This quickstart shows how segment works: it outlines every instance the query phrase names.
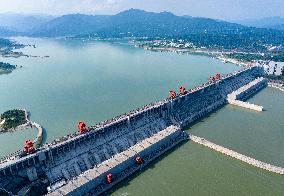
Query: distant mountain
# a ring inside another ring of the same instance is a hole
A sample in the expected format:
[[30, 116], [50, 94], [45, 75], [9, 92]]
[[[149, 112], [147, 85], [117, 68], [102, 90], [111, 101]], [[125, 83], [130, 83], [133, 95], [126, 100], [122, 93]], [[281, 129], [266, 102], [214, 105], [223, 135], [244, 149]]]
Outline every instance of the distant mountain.
[[234, 22], [247, 26], [251, 27], [266, 28], [272, 28], [281, 30], [281, 26], [283, 26], [284, 24], [284, 18], [278, 17], [265, 17], [267, 18], [255, 19], [251, 19], [239, 21], [234, 21]]
[[244, 28], [242, 25], [230, 23], [222, 21], [217, 21], [212, 19], [177, 16], [169, 12], [153, 13], [135, 9], [131, 9], [112, 16], [93, 16], [78, 14], [67, 15], [60, 17], [48, 22], [40, 27], [33, 35], [48, 36], [66, 36], [82, 34], [96, 34], [100, 36], [109, 37], [141, 36], [176, 36], [194, 33], [215, 32], [224, 32], [237, 31]]
[[54, 19], [44, 24], [43, 24], [36, 29], [34, 31], [33, 35], [40, 36], [67, 36], [92, 33], [96, 31], [101, 28], [102, 25], [105, 25], [105, 23], [110, 16], [96, 16], [80, 14], [71, 14], [67, 15], [64, 15], [60, 17]]
[[8, 13], [4, 14], [0, 14], [0, 26], [5, 27], [5, 28], [14, 32], [23, 33], [28, 33], [33, 30], [55, 18], [55, 16], [43, 15], [31, 15], [21, 14]]
[[[29, 28], [27, 28], [28, 20], [23, 18], [25, 25], [16, 26], [19, 33], [24, 31], [24, 35], [44, 37], [56, 37], [67, 36], [81, 38], [91, 37], [108, 38], [137, 37], [159, 38], [174, 39], [183, 39], [193, 43], [198, 47], [202, 47], [228, 49], [244, 49], [252, 51], [265, 51], [269, 45], [280, 46], [284, 46], [284, 31], [263, 28], [249, 27], [239, 24], [206, 18], [186, 16], [177, 16], [169, 12], [154, 13], [136, 9], [131, 9], [119, 13], [115, 15], [97, 15], [71, 14], [66, 15], [55, 18], [49, 17], [46, 18], [40, 17], [38, 21], [33, 19]], [[275, 28], [283, 28], [280, 23], [273, 22]], [[12, 27], [15, 29], [16, 25]]]

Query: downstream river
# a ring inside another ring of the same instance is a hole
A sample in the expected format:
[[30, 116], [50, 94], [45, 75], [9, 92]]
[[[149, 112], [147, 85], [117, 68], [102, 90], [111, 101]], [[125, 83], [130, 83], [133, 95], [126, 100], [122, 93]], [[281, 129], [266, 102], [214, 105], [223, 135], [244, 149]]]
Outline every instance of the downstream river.
[[[40, 123], [46, 130], [45, 141], [49, 142], [57, 138], [76, 131], [76, 123], [80, 120], [84, 120], [89, 126], [96, 123], [168, 96], [168, 91], [172, 89], [178, 90], [180, 84], [188, 88], [207, 82], [208, 76], [218, 73], [227, 73], [240, 69], [234, 65], [223, 63], [217, 60], [204, 56], [190, 55], [181, 55], [173, 53], [160, 53], [148, 51], [133, 47], [124, 42], [104, 42], [100, 41], [86, 42], [75, 40], [20, 38], [14, 38], [19, 42], [27, 44], [35, 44], [36, 48], [28, 47], [21, 49], [25, 54], [50, 57], [36, 57], [4, 58], [0, 57], [0, 61], [23, 66], [9, 74], [0, 76], [0, 113], [13, 108], [24, 108], [31, 112], [31, 120]], [[191, 142], [187, 142], [159, 159], [149, 166], [144, 172], [129, 179], [115, 188], [110, 194], [115, 195], [258, 195], [284, 195], [284, 177], [257, 169], [239, 161], [232, 159]], [[225, 107], [192, 126], [188, 131], [219, 144], [260, 160], [284, 167], [284, 126], [283, 122], [284, 110], [284, 93], [267, 87], [249, 101], [263, 106], [266, 110], [260, 113], [230, 106]], [[0, 156], [4, 156], [23, 147], [23, 141], [27, 138], [33, 139], [37, 134], [33, 129], [0, 135]]]

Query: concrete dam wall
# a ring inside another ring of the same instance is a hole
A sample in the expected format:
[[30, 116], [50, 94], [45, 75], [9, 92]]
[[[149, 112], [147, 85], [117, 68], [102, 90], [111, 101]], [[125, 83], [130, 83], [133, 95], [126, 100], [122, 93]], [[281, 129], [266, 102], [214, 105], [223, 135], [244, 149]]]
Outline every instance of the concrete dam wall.
[[[76, 192], [79, 186], [69, 186], [77, 178], [89, 171], [98, 172], [93, 178], [101, 178], [111, 171], [114, 177], [113, 182], [122, 181], [115, 178], [117, 174], [122, 172], [131, 174], [134, 155], [141, 158], [143, 168], [148, 162], [147, 156], [157, 157], [168, 149], [179, 143], [186, 138], [182, 129], [210, 112], [227, 103], [227, 95], [252, 81], [263, 74], [262, 69], [258, 67], [251, 67], [243, 70], [226, 75], [217, 81], [207, 83], [189, 90], [185, 95], [180, 95], [173, 99], [166, 99], [122, 115], [87, 128], [87, 133], [81, 135], [77, 133], [66, 136], [44, 145], [34, 153], [23, 157], [18, 153], [1, 160], [0, 165], [0, 187], [15, 194], [37, 182], [45, 188], [51, 184], [56, 184], [52, 187], [59, 187], [52, 193], [58, 195]], [[88, 191], [97, 190], [95, 194], [103, 192], [111, 187], [106, 181], [93, 179], [85, 183]], [[105, 164], [108, 160], [113, 160], [111, 163], [117, 163], [113, 167], [108, 164], [107, 169], [99, 171], [99, 166]], [[130, 149], [137, 148], [137, 145], [144, 149], [136, 150], [134, 154], [130, 156], [124, 154]], [[124, 161], [114, 161], [114, 157], [122, 154], [126, 157]], [[149, 138], [155, 138], [157, 145], [151, 145]], [[64, 192], [60, 192], [60, 188], [68, 187]], [[62, 182], [60, 187], [57, 182]], [[170, 131], [175, 130], [167, 135]], [[159, 148], [162, 144], [163, 148]]]

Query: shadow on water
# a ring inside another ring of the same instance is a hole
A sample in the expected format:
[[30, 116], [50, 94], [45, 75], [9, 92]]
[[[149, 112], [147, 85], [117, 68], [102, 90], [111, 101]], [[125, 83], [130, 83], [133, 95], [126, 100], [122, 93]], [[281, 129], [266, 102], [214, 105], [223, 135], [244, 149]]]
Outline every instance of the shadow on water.
[[47, 139], [47, 133], [45, 128], [42, 128], [43, 132], [42, 137], [42, 144], [41, 145], [45, 144]]
[[266, 112], [270, 110], [264, 109], [261, 111]]
[[130, 181], [131, 181], [137, 177], [142, 173], [148, 170], [154, 169], [156, 166], [156, 164], [165, 158], [170, 154], [176, 150], [180, 148], [188, 142], [190, 141], [188, 140], [184, 140], [186, 141], [183, 141], [174, 147], [164, 153], [157, 158], [152, 161], [146, 166], [142, 169], [137, 171], [133, 174], [128, 177], [124, 180], [117, 184], [110, 190], [105, 193], [101, 194], [105, 196], [113, 193], [119, 189], [123, 187], [126, 187], [130, 185]]

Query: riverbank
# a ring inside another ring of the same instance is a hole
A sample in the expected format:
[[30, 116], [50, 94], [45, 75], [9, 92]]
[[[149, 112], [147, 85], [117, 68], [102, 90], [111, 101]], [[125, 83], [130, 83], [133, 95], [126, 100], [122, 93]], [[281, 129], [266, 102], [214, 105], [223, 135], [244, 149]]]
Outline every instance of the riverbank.
[[274, 82], [268, 82], [268, 86], [279, 90], [284, 92], [284, 85], [280, 83]]
[[[51, 57], [47, 55], [42, 56], [38, 55], [29, 55], [24, 53], [20, 51], [7, 50], [3, 51], [0, 50], [0, 56], [4, 57], [5, 58], [12, 58], [10, 57], [14, 58], [25, 57], [30, 58], [28, 57], [35, 58], [47, 58]], [[27, 46], [31, 47], [36, 48], [30, 45]]]
[[145, 50], [147, 50], [155, 52], [173, 52], [179, 54], [192, 54], [206, 56], [218, 59], [222, 61], [224, 63], [231, 63], [241, 67], [247, 67], [252, 65], [252, 62], [250, 61], [243, 61], [239, 59], [234, 58], [230, 58], [227, 56], [226, 55], [232, 53], [230, 52], [225, 52], [217, 50], [202, 48], [190, 47], [186, 48], [172, 47], [164, 46], [166, 47], [155, 47], [147, 45], [139, 44], [135, 42], [131, 42], [130, 44], [133, 45], [138, 48], [142, 48]]
[[[51, 56], [46, 55], [42, 56], [38, 55], [33, 55], [25, 54], [24, 52], [20, 51], [14, 51], [17, 50], [22, 49], [26, 47], [34, 48], [35, 50], [36, 46], [35, 44], [23, 44], [13, 40], [13, 38], [8, 38], [6, 39], [0, 38], [0, 56], [6, 58], [14, 58], [25, 57], [30, 58], [28, 57], [39, 58], [47, 58]], [[5, 42], [1, 44], [1, 40], [5, 40]]]
[[9, 39], [0, 38], [0, 56], [5, 57], [19, 57], [23, 55], [23, 53], [21, 52], [16, 52], [12, 50], [23, 48], [27, 45], [16, 43], [18, 42], [13, 41]]

